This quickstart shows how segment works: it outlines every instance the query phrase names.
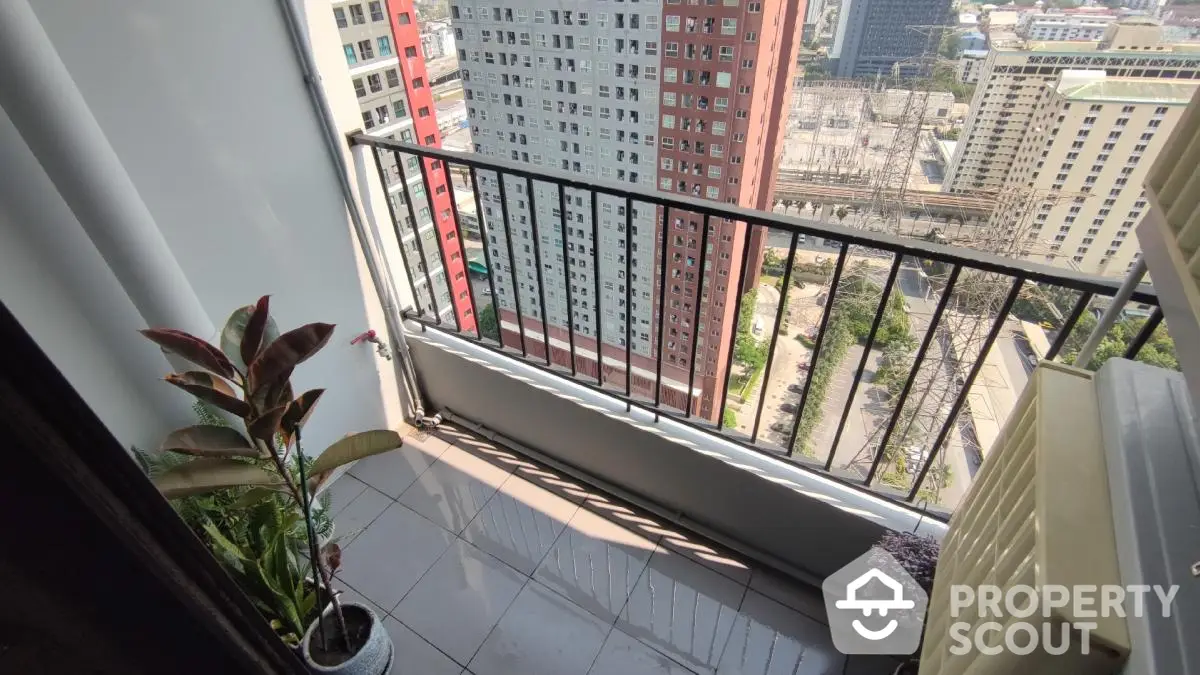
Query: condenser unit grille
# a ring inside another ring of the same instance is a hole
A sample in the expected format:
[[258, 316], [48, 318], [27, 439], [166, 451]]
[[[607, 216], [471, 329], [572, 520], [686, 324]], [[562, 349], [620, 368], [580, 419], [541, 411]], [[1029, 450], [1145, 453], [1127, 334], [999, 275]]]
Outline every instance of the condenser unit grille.
[[1067, 607], [1043, 619], [1041, 612], [1029, 618], [981, 616], [977, 604], [951, 616], [951, 587], [961, 585], [975, 589], [990, 585], [1005, 590], [1021, 584], [1037, 590], [1046, 584], [1119, 584], [1119, 578], [1096, 396], [1089, 373], [1046, 362], [1037, 368], [962, 504], [953, 517], [942, 545], [921, 657], [921, 675], [1060, 674], [1103, 674], [1114, 672], [1128, 650], [1128, 636], [1123, 620], [1101, 621], [1084, 656], [1078, 635], [1070, 652], [1053, 658], [1040, 649], [1024, 656], [1005, 651], [990, 656], [975, 648], [961, 654], [952, 653], [951, 627], [955, 623], [971, 640], [984, 622], [1000, 622], [1004, 629], [984, 631], [981, 643], [986, 647], [1004, 646], [1004, 630], [1014, 621], [1048, 624], [1058, 632], [1061, 624], [1075, 619]]

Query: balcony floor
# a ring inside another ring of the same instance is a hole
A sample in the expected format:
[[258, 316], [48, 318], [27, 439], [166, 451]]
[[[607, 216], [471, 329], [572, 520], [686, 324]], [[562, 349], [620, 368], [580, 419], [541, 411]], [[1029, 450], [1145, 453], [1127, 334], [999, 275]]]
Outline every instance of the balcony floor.
[[401, 449], [362, 461], [330, 488], [334, 518], [344, 554], [338, 577], [345, 588], [343, 597], [368, 602], [382, 618], [397, 647], [396, 673], [502, 675], [750, 673], [762, 674], [888, 673], [897, 663], [890, 659], [847, 659], [832, 646], [819, 591], [744, 562], [696, 536], [542, 466], [510, 450], [446, 424], [433, 435], [410, 433]]

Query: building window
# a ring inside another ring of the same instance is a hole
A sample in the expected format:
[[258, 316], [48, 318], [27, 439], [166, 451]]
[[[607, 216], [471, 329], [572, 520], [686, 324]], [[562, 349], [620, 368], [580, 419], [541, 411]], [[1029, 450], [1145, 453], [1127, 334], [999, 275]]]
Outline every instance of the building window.
[[713, 135], [718, 136], [724, 136], [726, 132], [726, 123], [722, 121], [714, 121], [712, 124], [711, 131]]
[[757, 35], [755, 31], [751, 31], [746, 33], [744, 37], [744, 41], [749, 43], [753, 43], [757, 41]]
[[348, 25], [346, 16], [344, 10], [341, 8], [334, 8], [333, 11], [335, 18], [336, 23], [339, 28], [346, 28]]
[[385, 73], [387, 83], [388, 87], [394, 88], [400, 86], [400, 83], [397, 71], [394, 69], [388, 69]]
[[358, 25], [366, 23], [361, 5], [356, 5], [349, 6], [351, 18], [354, 24]]
[[406, 108], [404, 101], [397, 100], [393, 102], [393, 107], [396, 118], [402, 118], [407, 116]]
[[416, 47], [405, 47], [405, 54], [406, 58], [414, 58], [417, 56]]
[[723, 18], [721, 21], [721, 35], [736, 35], [737, 29], [737, 18]]
[[386, 124], [389, 118], [389, 111], [387, 106], [378, 106], [376, 109], [376, 114], [381, 125]]
[[418, 118], [424, 118], [429, 117], [430, 112], [428, 107], [422, 107], [418, 109]]
[[367, 83], [371, 92], [376, 93], [381, 92], [383, 88], [382, 86], [380, 77], [378, 73], [367, 75]]
[[357, 58], [355, 50], [353, 44], [344, 44], [343, 46], [346, 59], [349, 65], [353, 65], [357, 63]]
[[716, 79], [716, 87], [729, 88], [731, 85], [731, 73], [727, 72], [718, 72]]
[[372, 21], [378, 22], [384, 20], [384, 15], [380, 1], [372, 0], [369, 4], [369, 9]]
[[365, 97], [367, 92], [364, 87], [363, 80], [360, 78], [354, 78], [353, 83], [356, 94], [359, 98]]
[[424, 86], [423, 78], [414, 78], [412, 81], [412, 89], [418, 89], [423, 88]]
[[362, 118], [365, 129], [370, 129], [375, 126], [374, 119], [371, 112], [367, 111], [362, 113]]
[[669, 15], [665, 17], [665, 30], [668, 32], [679, 32], [680, 26], [680, 17], [676, 15]]
[[401, 25], [407, 25], [411, 23], [411, 18], [408, 12], [397, 14], [398, 23]]
[[749, 69], [753, 68], [754, 64], [754, 59], [744, 59], [741, 63], [741, 69]]
[[362, 60], [366, 61], [374, 57], [373, 48], [370, 40], [358, 41], [358, 48]]
[[380, 56], [390, 56], [392, 52], [390, 37], [386, 36], [382, 36], [378, 38], [378, 43]]

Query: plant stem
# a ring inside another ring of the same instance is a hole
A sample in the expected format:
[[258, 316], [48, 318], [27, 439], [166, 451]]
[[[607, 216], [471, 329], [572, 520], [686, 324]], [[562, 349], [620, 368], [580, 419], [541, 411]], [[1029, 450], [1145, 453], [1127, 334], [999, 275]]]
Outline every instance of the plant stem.
[[[295, 430], [296, 456], [298, 465], [300, 484], [300, 492], [303, 497], [302, 505], [313, 568], [319, 575], [317, 594], [318, 607], [323, 607], [320, 602], [320, 586], [324, 586], [333, 608], [333, 612], [347, 652], [352, 654], [354, 650], [345, 622], [340, 603], [332, 589], [332, 579], [321, 558], [311, 512], [311, 498], [309, 494], [304, 464], [304, 457], [301, 446], [301, 433], [299, 425]], [[318, 621], [323, 634], [324, 628], [323, 616], [319, 615]], [[324, 647], [324, 634], [322, 638]]]

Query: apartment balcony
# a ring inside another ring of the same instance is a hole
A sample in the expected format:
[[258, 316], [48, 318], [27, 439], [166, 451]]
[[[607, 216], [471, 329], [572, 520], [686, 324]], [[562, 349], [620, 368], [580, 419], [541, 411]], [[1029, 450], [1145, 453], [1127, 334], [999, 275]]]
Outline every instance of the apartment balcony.
[[[1113, 301], [1150, 315], [1122, 353], [1136, 357], [1162, 320], [1154, 290], [1023, 261], [603, 181], [354, 133], [361, 120], [328, 5], [313, 2], [307, 25], [282, 27], [277, 6], [246, 7], [236, 29], [255, 31], [260, 59], [209, 59], [232, 29], [224, 11], [199, 3], [146, 2], [133, 13], [22, 0], [5, 8], [11, 60], [1, 92], [0, 147], [14, 179], [2, 185], [0, 299], [105, 430], [108, 449], [156, 448], [168, 431], [195, 422], [191, 399], [159, 382], [172, 366], [158, 349], [137, 339], [135, 330], [168, 325], [216, 340], [227, 312], [266, 293], [281, 327], [322, 320], [338, 324], [336, 337], [295, 375], [296, 388], [329, 388], [305, 432], [307, 447], [323, 447], [351, 430], [382, 427], [404, 430], [404, 447], [357, 463], [328, 488], [344, 555], [337, 586], [378, 610], [410, 670], [431, 673], [888, 673], [895, 660], [847, 658], [832, 648], [818, 583], [892, 530], [940, 536], [1023, 387], [1033, 360], [1066, 358], [1086, 335], [1087, 316]], [[459, 205], [474, 201], [481, 255], [489, 275], [459, 283], [445, 241], [465, 242]], [[451, 214], [417, 215], [431, 195], [429, 171], [445, 171]], [[389, 186], [379, 158], [404, 154], [432, 160]], [[582, 240], [536, 214], [567, 207], [591, 217], [568, 222]], [[1045, 327], [1015, 319], [1050, 296]], [[302, 111], [262, 127], [245, 123], [264, 110]], [[574, 291], [565, 264], [574, 252], [588, 278]], [[187, 25], [167, 51], [153, 25]], [[534, 237], [521, 238], [519, 195], [528, 200]], [[599, 229], [606, 202], [623, 209], [624, 223]], [[493, 336], [478, 319], [491, 302], [501, 303]], [[483, 184], [511, 191], [498, 202], [481, 200]], [[464, 331], [445, 299], [477, 319]], [[601, 292], [607, 276], [625, 279], [625, 291]], [[765, 242], [776, 258], [764, 267], [755, 242]], [[130, 518], [168, 512], [161, 499]], [[654, 223], [633, 234], [634, 209]], [[359, 338], [372, 329], [388, 356]], [[749, 355], [732, 348], [739, 325]], [[162, 57], [127, 62], [130, 50]], [[533, 203], [537, 191], [551, 190], [552, 201]], [[180, 522], [157, 524], [190, 535]]]

